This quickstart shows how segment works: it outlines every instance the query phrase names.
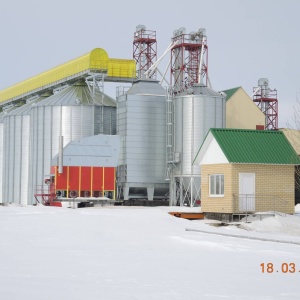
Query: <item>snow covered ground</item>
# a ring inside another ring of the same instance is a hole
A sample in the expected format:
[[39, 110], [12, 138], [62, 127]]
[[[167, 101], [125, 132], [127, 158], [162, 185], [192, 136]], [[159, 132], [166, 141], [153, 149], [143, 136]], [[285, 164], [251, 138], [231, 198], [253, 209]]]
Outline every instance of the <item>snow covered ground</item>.
[[[167, 211], [177, 211], [179, 207], [104, 207], [75, 209], [35, 206], [20, 206], [0, 206], [0, 300], [52, 300], [57, 299], [88, 300], [93, 299], [114, 300], [223, 299], [253, 299], [257, 300], [282, 299], [300, 299], [300, 245], [291, 243], [300, 243], [300, 205], [296, 207], [296, 215], [284, 217], [280, 216], [250, 219], [251, 223], [244, 223], [240, 226], [212, 226], [208, 220], [190, 221], [170, 216]], [[244, 237], [275, 239], [283, 242], [274, 242], [248, 239]], [[267, 263], [272, 263], [273, 267], [267, 272]], [[204, 232], [186, 231], [186, 229], [200, 230]], [[263, 273], [261, 263], [265, 264]], [[225, 236], [234, 235], [241, 237]]]

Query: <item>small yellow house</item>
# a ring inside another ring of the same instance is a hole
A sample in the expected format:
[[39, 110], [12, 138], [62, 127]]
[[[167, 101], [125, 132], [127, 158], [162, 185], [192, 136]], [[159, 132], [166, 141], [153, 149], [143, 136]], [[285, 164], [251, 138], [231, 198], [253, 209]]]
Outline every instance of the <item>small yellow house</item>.
[[242, 87], [238, 87], [222, 91], [226, 94], [226, 128], [254, 129], [265, 129], [265, 115], [257, 106], [253, 101], [243, 89]]
[[234, 215], [269, 211], [283, 213], [294, 214], [295, 200], [294, 165], [300, 165], [300, 160], [283, 133], [278, 131], [243, 130], [241, 129], [210, 129], [193, 163], [201, 165], [201, 208], [207, 218], [213, 218], [231, 220]]

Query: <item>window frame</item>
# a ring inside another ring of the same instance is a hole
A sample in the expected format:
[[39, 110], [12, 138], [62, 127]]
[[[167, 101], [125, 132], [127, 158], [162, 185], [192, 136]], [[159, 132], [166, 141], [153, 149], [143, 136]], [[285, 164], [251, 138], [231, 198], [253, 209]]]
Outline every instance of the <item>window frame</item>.
[[[210, 174], [209, 177], [209, 197], [224, 197], [224, 174]], [[213, 182], [214, 188], [212, 192], [212, 190], [212, 184]], [[220, 191], [217, 191], [217, 187], [218, 189]], [[214, 193], [210, 193], [213, 192], [215, 192]], [[220, 193], [217, 193], [218, 192]]]

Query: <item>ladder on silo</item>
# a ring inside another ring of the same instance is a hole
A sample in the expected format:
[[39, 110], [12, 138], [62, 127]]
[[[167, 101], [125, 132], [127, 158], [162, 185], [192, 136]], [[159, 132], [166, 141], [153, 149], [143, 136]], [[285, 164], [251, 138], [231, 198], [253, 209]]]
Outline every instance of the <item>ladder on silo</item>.
[[107, 75], [106, 73], [92, 73], [84, 79], [88, 87], [95, 105], [96, 101], [95, 102], [96, 97], [96, 93], [98, 92], [100, 94], [101, 98], [101, 104], [100, 123], [100, 134], [104, 134], [104, 80]]
[[170, 179], [170, 174], [172, 166], [174, 162], [174, 110], [173, 103], [174, 95], [172, 87], [167, 87], [166, 92], [167, 92], [166, 103], [166, 160], [167, 164], [166, 179]]

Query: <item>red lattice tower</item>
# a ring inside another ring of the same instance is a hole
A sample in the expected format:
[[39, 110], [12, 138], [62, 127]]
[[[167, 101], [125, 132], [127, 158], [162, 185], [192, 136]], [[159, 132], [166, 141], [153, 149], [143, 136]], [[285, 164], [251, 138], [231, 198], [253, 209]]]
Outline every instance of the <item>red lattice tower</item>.
[[[171, 84], [174, 90], [174, 93], [178, 93], [182, 92], [196, 83], [203, 83], [207, 86], [208, 75], [208, 48], [206, 42], [205, 30], [201, 29], [197, 32], [193, 32], [189, 34], [185, 34], [185, 30], [182, 28], [175, 31], [172, 39], [173, 43], [177, 43], [172, 47], [171, 54]], [[200, 67], [201, 71], [199, 72]]]
[[275, 89], [270, 89], [268, 83], [268, 79], [264, 78], [260, 78], [258, 82], [258, 87], [254, 87], [253, 90], [254, 93], [253, 100], [264, 114], [265, 114], [265, 129], [268, 130], [277, 130], [278, 128], [278, 107], [277, 90]]
[[[146, 30], [146, 26], [140, 25], [136, 27], [136, 32], [134, 33], [133, 48], [133, 58], [136, 62], [137, 78], [143, 78], [145, 77], [144, 73], [153, 65], [156, 60], [157, 54], [156, 31]], [[156, 77], [156, 71], [151, 76], [152, 78]]]

